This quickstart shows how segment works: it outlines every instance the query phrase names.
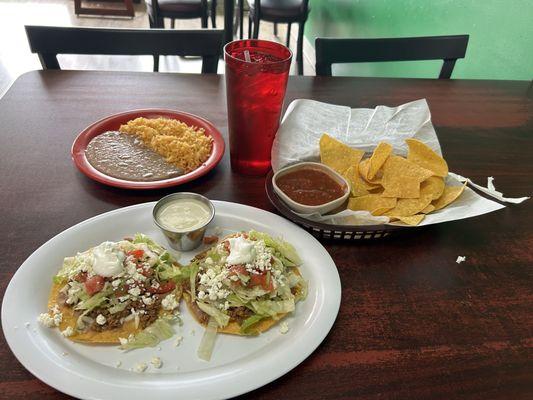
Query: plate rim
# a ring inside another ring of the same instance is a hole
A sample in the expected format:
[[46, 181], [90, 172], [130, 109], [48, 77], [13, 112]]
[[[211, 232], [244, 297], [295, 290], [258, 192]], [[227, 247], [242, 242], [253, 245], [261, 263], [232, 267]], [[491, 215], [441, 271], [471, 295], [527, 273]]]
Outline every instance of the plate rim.
[[[164, 108], [140, 108], [121, 112], [109, 115], [98, 120], [90, 124], [79, 133], [74, 140], [71, 147], [71, 158], [78, 170], [91, 179], [100, 183], [110, 186], [126, 189], [144, 190], [165, 188], [180, 185], [196, 179], [206, 174], [218, 165], [222, 158], [225, 152], [225, 142], [221, 133], [215, 125], [206, 119], [197, 115], [183, 111]], [[85, 150], [88, 143], [84, 143], [87, 139], [91, 139], [105, 132], [105, 131], [92, 135], [93, 131], [113, 120], [129, 116], [133, 118], [141, 117], [147, 114], [157, 114], [174, 119], [179, 119], [184, 117], [200, 123], [205, 130], [206, 134], [213, 138], [213, 148], [208, 158], [204, 163], [194, 170], [186, 174], [173, 178], [155, 181], [149, 181], [145, 182], [137, 181], [130, 181], [123, 179], [112, 177], [103, 173], [92, 166], [88, 161], [85, 155]]]
[[[299, 365], [316, 350], [329, 334], [335, 322], [339, 312], [342, 292], [342, 287], [338, 270], [332, 257], [320, 242], [310, 234], [293, 223], [271, 212], [254, 207], [232, 202], [214, 200], [215, 205], [243, 207], [249, 211], [263, 213], [270, 218], [276, 218], [285, 223], [291, 225], [305, 235], [307, 239], [317, 243], [325, 256], [329, 258], [333, 280], [335, 297], [329, 292], [325, 299], [327, 299], [327, 308], [329, 312], [321, 323], [319, 336], [293, 360], [287, 363], [283, 368], [275, 369], [269, 374], [259, 379], [251, 380], [239, 385], [235, 385], [230, 389], [225, 389], [223, 396], [233, 397], [246, 393], [264, 386], [284, 375]], [[10, 349], [20, 363], [33, 375], [38, 379], [57, 390], [70, 395], [85, 398], [94, 398], [94, 395], [73, 391], [72, 385], [64, 384], [62, 380], [50, 383], [49, 376], [41, 373], [32, 367], [32, 363], [23, 356], [13, 350], [14, 338], [14, 333], [8, 329], [8, 324], [6, 320], [6, 302], [2, 301], [1, 319], [3, 332]], [[66, 235], [70, 231], [81, 226], [99, 219], [104, 219], [110, 215], [127, 211], [132, 209], [152, 206], [157, 202], [146, 202], [112, 210], [97, 215], [75, 224], [55, 235], [31, 253], [17, 270], [11, 279], [6, 289], [3, 300], [13, 295], [13, 282], [20, 270], [34, 254], [59, 236]], [[103, 383], [111, 390], [119, 388], [120, 382], [108, 381]], [[219, 395], [214, 395], [211, 390], [210, 394], [204, 393], [201, 398], [208, 399], [223, 398]], [[76, 375], [75, 368], [66, 368], [60, 365], [67, 375]], [[86, 382], [93, 381], [95, 377], [89, 376]], [[147, 390], [153, 390], [153, 385], [146, 385]], [[162, 392], [161, 396], [166, 398], [169, 392]], [[20, 347], [20, 343], [15, 343], [15, 347]], [[24, 357], [24, 363], [20, 358]], [[223, 365], [215, 368], [223, 368]], [[257, 221], [257, 223], [265, 223]]]

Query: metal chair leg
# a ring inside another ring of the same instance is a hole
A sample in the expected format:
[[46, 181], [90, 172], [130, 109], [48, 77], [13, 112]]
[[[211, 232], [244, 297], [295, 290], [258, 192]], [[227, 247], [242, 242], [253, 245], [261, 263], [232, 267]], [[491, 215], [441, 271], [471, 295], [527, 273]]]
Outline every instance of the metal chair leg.
[[248, 23], [248, 39], [251, 39], [252, 37], [252, 28], [253, 24], [251, 16], [249, 16]]
[[171, 19], [171, 29], [174, 29], [175, 27], [175, 19]]
[[299, 23], [299, 29], [297, 43], [297, 61], [298, 73], [299, 75], [303, 75], [303, 43], [304, 29], [305, 21]]
[[276, 22], [274, 24], [274, 35], [277, 36], [278, 34], [278, 26]]
[[208, 14], [206, 9], [204, 15], [202, 15], [201, 20], [201, 27], [203, 28], [207, 28], [208, 26]]
[[260, 21], [259, 16], [256, 12], [256, 15], [254, 15], [253, 32], [253, 38], [256, 39], [258, 38]]
[[287, 33], [286, 44], [287, 47], [290, 47], [290, 41], [291, 31], [291, 27], [292, 23], [288, 23]]
[[244, 24], [244, 7], [243, 0], [239, 0], [239, 10], [240, 28], [240, 38], [242, 41], [243, 37], [244, 33], [243, 34]]
[[215, 28], [216, 28], [216, 14], [217, 4], [217, 0], [211, 0], [211, 17], [212, 27]]
[[154, 61], [153, 68], [153, 72], [158, 72], [159, 70], [159, 55], [154, 55], [153, 57]]

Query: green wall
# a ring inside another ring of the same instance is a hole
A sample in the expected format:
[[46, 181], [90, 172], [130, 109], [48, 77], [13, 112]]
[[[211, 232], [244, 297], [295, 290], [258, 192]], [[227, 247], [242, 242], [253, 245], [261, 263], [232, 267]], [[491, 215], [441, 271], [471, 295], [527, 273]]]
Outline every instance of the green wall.
[[[470, 34], [466, 58], [457, 62], [451, 78], [532, 80], [533, 76], [533, 0], [310, 0], [311, 12], [306, 28], [306, 36], [314, 46], [315, 37], [359, 37], [363, 38], [425, 36], [459, 34]], [[376, 63], [333, 65], [333, 72], [336, 75], [378, 76], [391, 77], [437, 77], [442, 63], [438, 61]]]

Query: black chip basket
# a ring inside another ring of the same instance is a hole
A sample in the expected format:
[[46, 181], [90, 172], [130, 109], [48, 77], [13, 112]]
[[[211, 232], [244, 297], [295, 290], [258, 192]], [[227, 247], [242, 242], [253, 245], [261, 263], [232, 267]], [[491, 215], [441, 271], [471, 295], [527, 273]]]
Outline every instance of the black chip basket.
[[352, 241], [356, 240], [375, 239], [379, 239], [384, 238], [399, 231], [409, 229], [403, 226], [385, 225], [386, 224], [376, 225], [366, 225], [362, 226], [354, 225], [339, 225], [327, 224], [308, 220], [294, 213], [275, 192], [272, 181], [274, 172], [270, 171], [266, 178], [265, 187], [268, 198], [281, 215], [302, 227], [309, 232], [315, 237], [319, 239], [347, 240]]

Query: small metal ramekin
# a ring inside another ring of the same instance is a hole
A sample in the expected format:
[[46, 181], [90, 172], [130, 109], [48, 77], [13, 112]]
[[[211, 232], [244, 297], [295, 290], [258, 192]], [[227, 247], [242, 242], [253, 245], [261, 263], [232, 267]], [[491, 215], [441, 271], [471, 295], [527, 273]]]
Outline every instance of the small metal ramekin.
[[[215, 209], [211, 201], [199, 194], [187, 192], [181, 192], [168, 195], [159, 200], [154, 207], [153, 212], [153, 218], [154, 222], [162, 231], [166, 237], [169, 244], [173, 249], [180, 251], [190, 251], [198, 247], [202, 242], [208, 225], [213, 219], [215, 215]], [[170, 229], [159, 223], [157, 215], [161, 207], [177, 199], [195, 199], [207, 205], [211, 212], [211, 216], [202, 227], [187, 231], [175, 231]]]

